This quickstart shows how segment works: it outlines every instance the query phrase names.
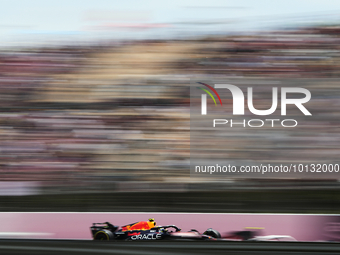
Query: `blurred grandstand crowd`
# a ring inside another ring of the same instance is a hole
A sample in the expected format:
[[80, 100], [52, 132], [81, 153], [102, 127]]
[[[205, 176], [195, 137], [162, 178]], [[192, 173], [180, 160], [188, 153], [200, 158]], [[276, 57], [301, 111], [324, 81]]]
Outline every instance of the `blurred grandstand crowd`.
[[[267, 33], [232, 36], [219, 36], [200, 39], [163, 41], [137, 41], [91, 46], [30, 48], [14, 50], [1, 50], [0, 58], [0, 181], [37, 181], [42, 188], [60, 190], [96, 190], [107, 189], [130, 190], [136, 188], [148, 188], [147, 183], [158, 183], [170, 189], [180, 189], [180, 183], [190, 182], [189, 160], [190, 156], [190, 105], [189, 84], [192, 77], [210, 78], [283, 79], [318, 79], [323, 82], [312, 82], [309, 88], [312, 92], [312, 100], [308, 107], [315, 117], [314, 121], [323, 118], [326, 122], [313, 124], [306, 129], [279, 135], [265, 131], [259, 136], [238, 136], [237, 131], [231, 130], [225, 141], [230, 144], [229, 157], [234, 160], [247, 159], [261, 159], [275, 156], [270, 153], [279, 146], [282, 150], [273, 158], [279, 162], [291, 158], [298, 151], [304, 150], [302, 159], [306, 162], [310, 158], [336, 162], [339, 151], [338, 143], [339, 137], [339, 88], [338, 79], [340, 75], [340, 27], [319, 27], [296, 30], [286, 30]], [[258, 143], [266, 134], [270, 143]], [[208, 154], [204, 156], [208, 159], [212, 156]]]

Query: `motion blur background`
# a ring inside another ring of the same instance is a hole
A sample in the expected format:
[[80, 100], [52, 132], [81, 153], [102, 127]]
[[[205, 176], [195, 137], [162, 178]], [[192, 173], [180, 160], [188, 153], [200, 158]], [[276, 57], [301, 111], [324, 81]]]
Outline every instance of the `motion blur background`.
[[[0, 15], [0, 211], [110, 211], [251, 212], [340, 213], [340, 188], [337, 178], [317, 180], [306, 177], [297, 179], [252, 179], [247, 177], [222, 179], [190, 178], [190, 99], [189, 90], [190, 78], [213, 79], [294, 79], [294, 86], [301, 86], [298, 81], [309, 79], [312, 93], [314, 124], [296, 131], [271, 133], [259, 140], [250, 136], [238, 136], [236, 131], [230, 130], [230, 137], [225, 140], [232, 148], [228, 155], [234, 160], [256, 159], [259, 154], [275, 158], [277, 164], [294, 157], [294, 151], [299, 151], [304, 163], [314, 160], [327, 163], [338, 162], [339, 147], [340, 9], [340, 1], [291, 1], [190, 1], [186, 0], [160, 1], [62, 1], [7, 1], [1, 0]], [[276, 148], [287, 153], [274, 154]], [[212, 158], [207, 149], [206, 159]], [[261, 89], [260, 84], [251, 84]]]

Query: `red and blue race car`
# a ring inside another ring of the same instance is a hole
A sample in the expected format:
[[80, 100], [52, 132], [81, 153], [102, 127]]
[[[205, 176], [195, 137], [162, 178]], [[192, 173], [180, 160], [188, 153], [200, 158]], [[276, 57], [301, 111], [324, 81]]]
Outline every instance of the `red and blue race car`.
[[100, 223], [95, 223], [90, 227], [93, 239], [94, 240], [103, 240], [107, 241], [114, 240], [128, 240], [132, 241], [143, 240], [180, 240], [184, 239], [189, 240], [213, 240], [236, 241], [296, 241], [296, 239], [287, 235], [260, 235], [261, 231], [255, 230], [254, 229], [250, 230], [237, 231], [221, 234], [216, 229], [208, 228], [205, 232], [201, 233], [194, 229], [184, 232], [181, 229], [174, 225], [156, 226], [156, 223], [152, 217], [149, 221], [143, 221], [137, 222], [123, 226], [120, 228], [108, 222]]
[[204, 233], [200, 233], [194, 229], [186, 232], [182, 232], [181, 229], [174, 225], [157, 226], [153, 219], [149, 219], [149, 221], [143, 221], [134, 223], [121, 227], [113, 225], [109, 222], [99, 223], [95, 223], [90, 227], [93, 239], [96, 240], [103, 240], [107, 241], [114, 240], [129, 240], [133, 241], [140, 240], [174, 240], [183, 239], [206, 240], [215, 240], [222, 237], [219, 232], [213, 229], [207, 229]]

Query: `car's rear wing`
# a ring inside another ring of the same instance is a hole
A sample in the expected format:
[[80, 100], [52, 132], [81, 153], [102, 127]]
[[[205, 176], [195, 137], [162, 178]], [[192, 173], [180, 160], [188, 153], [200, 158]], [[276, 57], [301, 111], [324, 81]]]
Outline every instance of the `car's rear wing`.
[[105, 223], [92, 223], [92, 226], [90, 227], [92, 231], [97, 231], [103, 229], [108, 229], [112, 231], [113, 232], [115, 232], [119, 227], [120, 226], [112, 225], [112, 224], [108, 222], [103, 222]]

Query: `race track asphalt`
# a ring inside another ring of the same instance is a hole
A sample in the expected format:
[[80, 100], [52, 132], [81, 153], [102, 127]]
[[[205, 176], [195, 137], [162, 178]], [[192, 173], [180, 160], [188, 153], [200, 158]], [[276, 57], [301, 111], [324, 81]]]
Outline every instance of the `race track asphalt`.
[[74, 255], [83, 254], [94, 254], [149, 255], [170, 255], [177, 254], [181, 255], [202, 254], [226, 254], [231, 255], [235, 254], [239, 255], [252, 254], [266, 254], [288, 255], [297, 254], [301, 255], [318, 254], [326, 254], [331, 255], [340, 254], [340, 243], [332, 243], [316, 242], [312, 243], [300, 242], [240, 242], [218, 241], [137, 241], [104, 242], [100, 241], [84, 240], [28, 240], [2, 239], [0, 242], [0, 254], [20, 255], [27, 254], [38, 255], [47, 254], [51, 255], [64, 254], [70, 254]]

